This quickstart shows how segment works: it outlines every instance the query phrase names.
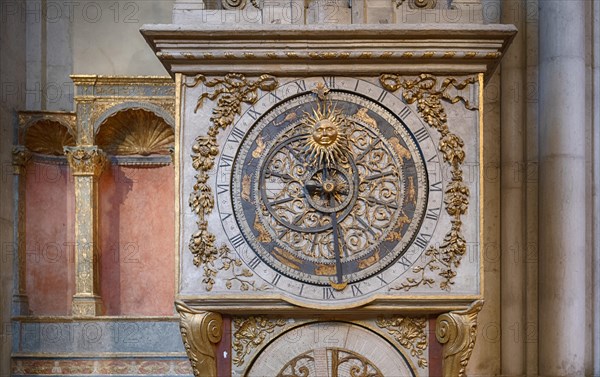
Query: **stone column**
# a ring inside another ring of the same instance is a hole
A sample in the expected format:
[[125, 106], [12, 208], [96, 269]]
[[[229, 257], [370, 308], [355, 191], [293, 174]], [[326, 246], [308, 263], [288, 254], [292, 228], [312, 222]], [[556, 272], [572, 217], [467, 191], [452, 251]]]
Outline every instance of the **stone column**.
[[105, 154], [95, 146], [78, 146], [64, 148], [75, 182], [75, 265], [76, 287], [72, 302], [72, 316], [94, 316], [102, 314], [102, 302], [99, 293], [99, 267], [97, 250], [98, 240], [98, 212], [97, 180], [106, 162]]
[[525, 38], [526, 34], [524, 20], [525, 4], [522, 0], [502, 2], [502, 23], [514, 24], [519, 31], [503, 59], [501, 69], [501, 245], [501, 356], [502, 375], [511, 376], [524, 376], [525, 366], [525, 309], [526, 279], [525, 258], [526, 254], [525, 193], [524, 171], [525, 167], [524, 149], [525, 129]]
[[15, 243], [13, 265], [13, 288], [12, 309], [11, 314], [14, 316], [29, 314], [28, 299], [26, 289], [26, 185], [26, 179], [27, 165], [31, 157], [30, 153], [24, 146], [16, 146], [13, 150], [13, 158], [12, 162], [14, 179], [13, 188], [15, 195], [14, 222], [15, 226], [13, 239]]
[[539, 275], [539, 374], [543, 376], [583, 376], [586, 335], [586, 254], [585, 221], [586, 217], [585, 162], [585, 24], [584, 0], [545, 0], [539, 2], [539, 35], [540, 131], [539, 240], [540, 244]]

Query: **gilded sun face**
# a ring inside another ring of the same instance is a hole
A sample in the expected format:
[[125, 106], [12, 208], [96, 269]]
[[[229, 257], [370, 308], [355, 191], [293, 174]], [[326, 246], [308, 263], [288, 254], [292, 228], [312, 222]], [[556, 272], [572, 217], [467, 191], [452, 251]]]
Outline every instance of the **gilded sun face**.
[[312, 129], [312, 133], [306, 136], [307, 151], [310, 157], [316, 159], [317, 164], [325, 163], [332, 165], [345, 159], [345, 155], [348, 150], [348, 141], [344, 130], [345, 122], [343, 114], [327, 105], [322, 111], [320, 104], [318, 108], [313, 110], [313, 114], [308, 114], [305, 120], [305, 124], [309, 125]]

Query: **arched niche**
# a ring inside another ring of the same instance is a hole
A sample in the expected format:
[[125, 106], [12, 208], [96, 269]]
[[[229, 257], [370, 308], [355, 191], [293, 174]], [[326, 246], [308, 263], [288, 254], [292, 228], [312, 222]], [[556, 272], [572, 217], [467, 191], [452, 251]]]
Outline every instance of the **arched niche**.
[[119, 111], [108, 117], [100, 124], [95, 137], [95, 143], [106, 153], [110, 155], [131, 156], [170, 155], [175, 141], [173, 128], [161, 117], [152, 112], [145, 109], [137, 108], [131, 108]]

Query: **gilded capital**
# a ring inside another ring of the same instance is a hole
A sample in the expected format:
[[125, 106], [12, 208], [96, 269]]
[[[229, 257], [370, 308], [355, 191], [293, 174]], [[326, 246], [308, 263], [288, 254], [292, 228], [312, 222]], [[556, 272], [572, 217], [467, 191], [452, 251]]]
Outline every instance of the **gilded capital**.
[[65, 154], [74, 175], [98, 176], [102, 171], [106, 162], [106, 156], [103, 151], [97, 148], [97, 146], [76, 146], [74, 147], [64, 147]]
[[13, 147], [12, 154], [12, 163], [14, 170], [14, 174], [18, 175], [24, 172], [25, 167], [31, 158], [31, 154], [27, 148], [23, 146], [19, 145]]
[[466, 368], [472, 353], [475, 344], [477, 325], [477, 316], [483, 305], [483, 300], [478, 300], [465, 310], [446, 313], [439, 316], [436, 323], [436, 337], [439, 342], [443, 344], [443, 351], [442, 368], [444, 377], [462, 377], [466, 376]]

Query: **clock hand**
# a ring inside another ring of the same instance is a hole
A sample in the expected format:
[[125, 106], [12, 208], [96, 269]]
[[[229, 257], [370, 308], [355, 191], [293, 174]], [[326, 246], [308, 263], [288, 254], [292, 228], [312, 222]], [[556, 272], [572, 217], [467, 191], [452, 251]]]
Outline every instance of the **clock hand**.
[[337, 284], [343, 284], [342, 268], [341, 261], [341, 257], [339, 247], [339, 236], [338, 232], [337, 213], [334, 211], [331, 215], [332, 226], [333, 238], [333, 245], [336, 263], [336, 270]]

